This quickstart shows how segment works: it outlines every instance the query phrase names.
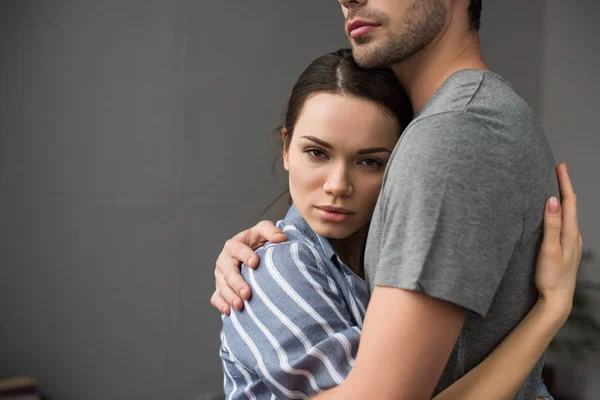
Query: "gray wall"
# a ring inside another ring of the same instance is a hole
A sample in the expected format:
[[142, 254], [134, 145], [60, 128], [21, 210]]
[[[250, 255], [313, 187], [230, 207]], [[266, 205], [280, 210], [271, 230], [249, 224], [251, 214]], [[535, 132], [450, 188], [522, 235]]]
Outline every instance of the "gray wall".
[[542, 45], [544, 30], [544, 14], [545, 0], [529, 0], [525, 1], [513, 0], [484, 0], [483, 5], [481, 40], [484, 57], [490, 68], [508, 79], [517, 92], [527, 101], [535, 112], [539, 113], [541, 109], [541, 79], [540, 72], [542, 60]]
[[[600, 109], [600, 79], [598, 75], [600, 68], [600, 27], [597, 22], [600, 17], [600, 2], [592, 0], [582, 0], [575, 2], [554, 1], [547, 1], [545, 16], [546, 26], [543, 45], [542, 94], [543, 101], [541, 115], [548, 138], [552, 146], [557, 161], [567, 161], [580, 199], [581, 229], [587, 247], [600, 253], [600, 234], [597, 229], [600, 224], [600, 213], [596, 208], [600, 203], [600, 161], [598, 155], [600, 148], [600, 139], [597, 116]], [[600, 270], [585, 271], [587, 276], [600, 280]]]
[[107, 2], [3, 1], [0, 12], [0, 266], [0, 376], [23, 374], [34, 376], [53, 399], [188, 399], [203, 393], [222, 391], [222, 376], [217, 352], [220, 317], [207, 303], [212, 290], [214, 260], [225, 239], [251, 222], [279, 191], [270, 174], [269, 134], [278, 123], [284, 99], [301, 70], [316, 56], [346, 44], [336, 2], [228, 2], [112, 0]]
[[[293, 82], [310, 60], [323, 53], [347, 45], [336, 1], [162, 1], [52, 2], [15, 0], [2, 2], [0, 13], [0, 300], [0, 376], [23, 374], [33, 375], [54, 399], [184, 399], [221, 390], [222, 379], [217, 353], [220, 318], [207, 303], [213, 288], [213, 263], [225, 239], [256, 220], [261, 210], [278, 194], [286, 179], [272, 180], [269, 139]], [[485, 6], [482, 38], [488, 63], [509, 79], [537, 112], [554, 113], [542, 95], [546, 89], [541, 74], [545, 1], [488, 0]], [[585, 189], [583, 178], [575, 177], [579, 193]]]
[[[566, 2], [561, 0], [548, 0], [546, 5], [542, 71], [542, 120], [557, 161], [566, 161], [579, 197], [580, 211], [580, 227], [586, 247], [595, 252], [597, 257], [594, 264], [581, 271], [582, 278], [600, 283], [600, 231], [600, 213], [598, 209], [600, 202], [600, 139], [597, 114], [600, 110], [600, 80], [598, 76], [600, 69], [600, 28], [597, 23], [600, 16], [600, 2], [593, 0], [582, 0]], [[551, 358], [547, 361], [557, 366], [557, 380], [560, 385], [559, 391], [580, 399], [598, 399], [600, 391], [600, 366], [597, 353], [586, 362], [573, 358]], [[600, 309], [596, 314], [600, 321]], [[595, 298], [600, 303], [600, 295]]]
[[182, 133], [178, 123], [182, 103], [178, 78], [180, 61], [173, 46], [178, 42], [178, 9], [161, 1], [129, 3], [15, 1], [2, 3], [1, 19], [0, 96], [1, 167], [0, 172], [0, 261], [0, 322], [0, 375], [27, 374], [38, 378], [43, 388], [55, 399], [84, 399], [167, 398], [165, 373], [169, 368], [168, 348], [175, 339], [172, 332], [180, 254], [179, 194], [181, 171], [179, 164]]
[[208, 300], [214, 289], [214, 262], [226, 239], [257, 221], [260, 213], [283, 189], [286, 180], [275, 181], [271, 174], [271, 164], [276, 155], [269, 146], [273, 131], [280, 123], [280, 116], [285, 100], [301, 71], [317, 56], [347, 44], [340, 25], [338, 3], [312, 0], [303, 2], [281, 1], [220, 1], [210, 2], [188, 1], [185, 6], [183, 28], [185, 33], [182, 120], [184, 135], [181, 162], [180, 212], [182, 217], [179, 234], [181, 259], [178, 264], [177, 303], [174, 309], [178, 316], [172, 331], [173, 342], [170, 350], [169, 387], [177, 389], [180, 398], [198, 393], [201, 388], [222, 390], [222, 372], [217, 354], [220, 319], [217, 312], [209, 307]]

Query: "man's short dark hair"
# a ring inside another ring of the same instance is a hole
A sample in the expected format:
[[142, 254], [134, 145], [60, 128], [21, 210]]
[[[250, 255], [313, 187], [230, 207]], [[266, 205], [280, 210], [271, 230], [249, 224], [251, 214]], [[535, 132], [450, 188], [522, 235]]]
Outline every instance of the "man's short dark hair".
[[471, 0], [468, 9], [468, 13], [470, 29], [474, 30], [479, 31], [481, 24], [480, 20], [481, 18], [482, 4], [482, 0]]

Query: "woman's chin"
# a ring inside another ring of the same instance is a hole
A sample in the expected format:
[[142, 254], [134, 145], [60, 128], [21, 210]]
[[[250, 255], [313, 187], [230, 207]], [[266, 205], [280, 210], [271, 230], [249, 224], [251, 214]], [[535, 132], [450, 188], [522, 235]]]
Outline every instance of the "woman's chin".
[[336, 223], [335, 225], [331, 226], [333, 224], [327, 223], [321, 223], [317, 222], [313, 223], [309, 223], [309, 224], [315, 233], [323, 237], [334, 239], [344, 239], [352, 235], [353, 231], [352, 227], [346, 226], [340, 223]]

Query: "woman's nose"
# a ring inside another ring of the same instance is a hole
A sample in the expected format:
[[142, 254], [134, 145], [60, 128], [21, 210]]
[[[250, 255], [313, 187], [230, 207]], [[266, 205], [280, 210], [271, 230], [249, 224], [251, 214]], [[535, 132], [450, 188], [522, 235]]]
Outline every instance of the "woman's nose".
[[329, 193], [336, 197], [347, 197], [353, 195], [353, 186], [351, 181], [346, 167], [339, 166], [328, 176], [324, 186], [324, 190]]

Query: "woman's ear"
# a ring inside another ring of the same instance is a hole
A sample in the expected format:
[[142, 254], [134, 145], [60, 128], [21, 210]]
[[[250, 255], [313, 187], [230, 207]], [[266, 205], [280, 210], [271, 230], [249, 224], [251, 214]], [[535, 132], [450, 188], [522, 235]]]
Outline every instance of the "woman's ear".
[[282, 126], [281, 130], [283, 147], [283, 161], [284, 169], [289, 172], [289, 163], [288, 159], [289, 155], [289, 148], [290, 147], [286, 146], [286, 141], [288, 136], [288, 132], [286, 128]]

